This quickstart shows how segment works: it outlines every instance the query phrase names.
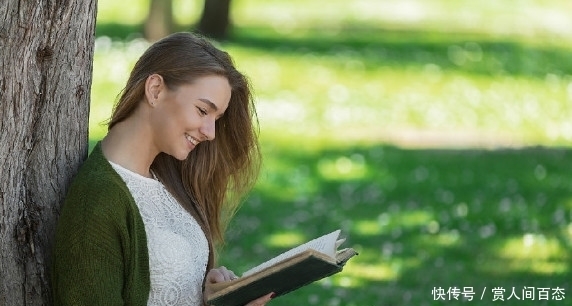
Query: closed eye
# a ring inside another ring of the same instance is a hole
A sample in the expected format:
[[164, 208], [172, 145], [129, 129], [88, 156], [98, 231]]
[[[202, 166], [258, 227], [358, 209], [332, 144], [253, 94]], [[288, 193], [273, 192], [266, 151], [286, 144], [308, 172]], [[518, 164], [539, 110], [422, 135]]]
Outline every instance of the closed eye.
[[206, 109], [197, 106], [197, 108], [199, 112], [201, 115], [202, 116], [206, 116], [208, 114], [206, 110]]

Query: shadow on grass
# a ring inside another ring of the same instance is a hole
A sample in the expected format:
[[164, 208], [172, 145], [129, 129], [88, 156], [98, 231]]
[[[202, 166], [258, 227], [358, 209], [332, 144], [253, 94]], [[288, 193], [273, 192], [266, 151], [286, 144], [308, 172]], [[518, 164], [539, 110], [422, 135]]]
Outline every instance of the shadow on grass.
[[[416, 68], [450, 70], [482, 75], [506, 75], [545, 78], [548, 74], [561, 75], [572, 74], [572, 61], [569, 48], [536, 42], [532, 44], [523, 41], [492, 37], [486, 34], [410, 30], [385, 27], [370, 27], [350, 24], [339, 28], [323, 28], [299, 29], [289, 34], [280, 34], [268, 27], [236, 27], [227, 43], [260, 50], [278, 55], [311, 55], [319, 57], [331, 57], [338, 60], [340, 65], [346, 65], [349, 59], [360, 62], [365, 69], [376, 69], [383, 67]], [[119, 39], [128, 39], [142, 36], [142, 25], [104, 24], [98, 22], [96, 30], [97, 36], [107, 36]], [[187, 31], [193, 29], [189, 26], [179, 26], [178, 31]]]
[[495, 38], [483, 34], [425, 31], [401, 29], [350, 26], [336, 29], [319, 28], [297, 31], [287, 35], [281, 35], [268, 28], [237, 28], [230, 42], [246, 47], [260, 49], [270, 53], [287, 54], [312, 55], [338, 58], [343, 66], [349, 59], [361, 61], [366, 69], [376, 69], [382, 67], [418, 67], [434, 69], [436, 66], [443, 70], [451, 70], [483, 75], [502, 75], [525, 76], [544, 78], [548, 74], [562, 75], [572, 73], [572, 62], [569, 48], [551, 46], [538, 43], [532, 45], [521, 41]]
[[[255, 190], [236, 216], [231, 226], [222, 262], [237, 271], [241, 271], [282, 252], [288, 244], [297, 244], [339, 228], [348, 235], [347, 245], [356, 246], [361, 254], [351, 261], [342, 273], [273, 301], [272, 305], [445, 305], [455, 302], [435, 301], [431, 290], [440, 287], [444, 289], [471, 287], [475, 293], [470, 305], [490, 305], [494, 297], [493, 288], [503, 287], [503, 305], [564, 305], [566, 301], [556, 301], [553, 290], [562, 287], [565, 294], [571, 290], [572, 206], [572, 149], [556, 148], [531, 148], [504, 150], [415, 150], [379, 145], [370, 147], [311, 149], [266, 146], [266, 170]], [[534, 287], [535, 300], [523, 300], [523, 287]], [[548, 301], [539, 300], [539, 288], [550, 288]], [[275, 237], [293, 237], [301, 241], [287, 241], [277, 246]], [[507, 301], [514, 288], [516, 296]]]
[[143, 37], [143, 24], [133, 24], [111, 23], [105, 23], [97, 22], [96, 25], [96, 37], [106, 36], [113, 39], [122, 40], [129, 40], [138, 37]]

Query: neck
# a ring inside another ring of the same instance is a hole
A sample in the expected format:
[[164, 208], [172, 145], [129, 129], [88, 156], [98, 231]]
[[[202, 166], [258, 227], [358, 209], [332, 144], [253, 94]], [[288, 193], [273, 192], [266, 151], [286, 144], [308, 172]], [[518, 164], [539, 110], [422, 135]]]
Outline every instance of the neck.
[[147, 177], [152, 177], [150, 170], [150, 166], [159, 152], [152, 144], [150, 134], [148, 127], [134, 116], [131, 116], [125, 120], [116, 124], [109, 131], [102, 141], [102, 150], [104, 155], [108, 160], [134, 172]]

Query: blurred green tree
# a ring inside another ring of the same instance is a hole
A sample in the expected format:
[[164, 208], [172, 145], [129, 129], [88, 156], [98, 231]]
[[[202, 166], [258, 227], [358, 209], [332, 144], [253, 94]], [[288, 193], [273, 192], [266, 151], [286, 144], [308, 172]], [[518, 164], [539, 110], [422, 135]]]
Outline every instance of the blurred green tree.
[[172, 0], [151, 0], [147, 17], [144, 24], [144, 34], [146, 39], [153, 42], [158, 40], [163, 37], [168, 35], [174, 31], [173, 12]]
[[[230, 26], [230, 8], [231, 0], [205, 0], [203, 10], [199, 21], [195, 29], [202, 34], [211, 38], [218, 39], [223, 39], [227, 38]], [[176, 26], [174, 22], [173, 13], [173, 5], [172, 0], [150, 0], [148, 15], [144, 23], [144, 34], [146, 39], [153, 42], [175, 31]]]
[[228, 35], [230, 24], [230, 4], [231, 0], [205, 0], [203, 10], [197, 29], [202, 34], [215, 39], [225, 39]]

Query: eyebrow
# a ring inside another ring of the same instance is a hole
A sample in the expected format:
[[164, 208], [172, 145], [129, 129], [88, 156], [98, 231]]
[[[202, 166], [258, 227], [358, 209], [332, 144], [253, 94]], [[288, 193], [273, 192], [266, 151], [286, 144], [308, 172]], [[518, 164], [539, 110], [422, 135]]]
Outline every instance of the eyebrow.
[[203, 98], [201, 98], [197, 99], [203, 102], [209, 106], [209, 107], [215, 111], [218, 111], [218, 107], [214, 103], [207, 99]]

